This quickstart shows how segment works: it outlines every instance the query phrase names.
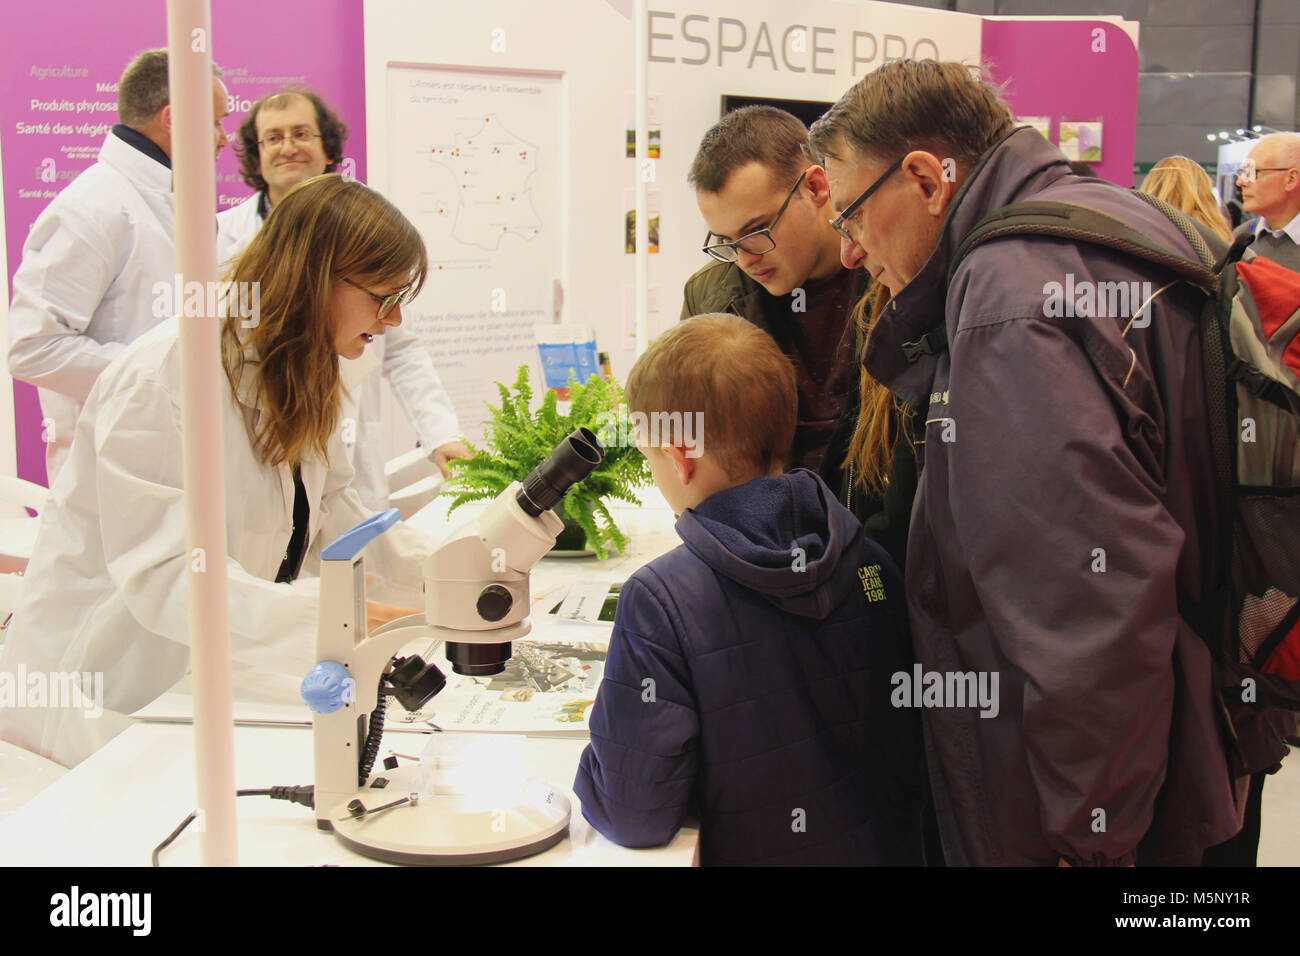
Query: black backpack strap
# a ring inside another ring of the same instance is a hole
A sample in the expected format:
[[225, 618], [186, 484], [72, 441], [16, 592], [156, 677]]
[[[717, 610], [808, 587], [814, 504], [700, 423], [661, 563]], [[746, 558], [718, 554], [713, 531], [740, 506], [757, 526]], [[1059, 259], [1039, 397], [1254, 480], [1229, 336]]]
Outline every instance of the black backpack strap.
[[1133, 194], [1165, 215], [1180, 231], [1192, 246], [1202, 264], [1214, 271], [1217, 275], [1221, 267], [1216, 265], [1217, 256], [1209, 249], [1212, 241], [1216, 247], [1222, 247], [1223, 243], [1221, 239], [1213, 235], [1209, 228], [1162, 199], [1139, 190], [1132, 190]]
[[[1219, 542], [1234, 541], [1234, 502], [1236, 490], [1236, 394], [1229, 382], [1229, 363], [1241, 364], [1228, 345], [1226, 331], [1226, 310], [1231, 307], [1231, 296], [1225, 296], [1223, 300], [1210, 299], [1203, 305], [1200, 332], [1207, 419], [1214, 475], [1215, 505]], [[1201, 552], [1202, 576], [1200, 601], [1193, 601], [1180, 584], [1178, 591], [1178, 602], [1181, 615], [1208, 646], [1218, 664], [1230, 667], [1236, 664], [1229, 635], [1236, 633], [1231, 619], [1230, 569], [1232, 548], [1220, 548], [1212, 555], [1204, 541]]]
[[[1202, 228], [1180, 211], [1153, 196], [1137, 194], [1172, 221], [1196, 252], [1197, 262], [1162, 247], [1117, 218], [1091, 208], [1062, 202], [1032, 201], [1012, 204], [985, 217], [964, 237], [949, 266], [948, 282], [971, 250], [984, 242], [1010, 235], [1040, 235], [1103, 246], [1161, 266], [1205, 292], [1209, 298], [1203, 308], [1201, 326], [1202, 349], [1216, 482], [1216, 503], [1219, 513], [1221, 534], [1231, 535], [1235, 468], [1235, 394], [1228, 394], [1228, 355], [1236, 356], [1225, 348], [1224, 317], [1220, 315], [1220, 270], [1225, 262], [1238, 258], [1245, 243], [1235, 243], [1221, 258], [1211, 251], [1211, 240], [1217, 250], [1223, 248], [1222, 240], [1202, 232]], [[1224, 574], [1215, 574], [1213, 561], [1205, 561], [1200, 601], [1193, 601], [1180, 586], [1178, 599], [1181, 614], [1220, 656], [1223, 650], [1221, 639], [1230, 605]]]
[[952, 259], [948, 272], [948, 283], [972, 248], [990, 240], [1012, 235], [1041, 235], [1108, 247], [1162, 266], [1210, 295], [1218, 295], [1219, 281], [1207, 249], [1205, 253], [1211, 263], [1195, 262], [1153, 243], [1144, 235], [1112, 216], [1091, 208], [1067, 203], [1043, 201], [1028, 201], [1009, 205], [985, 217], [963, 239]]
[[[948, 285], [970, 251], [984, 242], [1010, 235], [1042, 235], [1109, 247], [1162, 266], [1211, 295], [1218, 295], [1219, 281], [1214, 266], [1214, 258], [1196, 227], [1179, 211], [1157, 199], [1143, 196], [1175, 223], [1197, 252], [1201, 262], [1193, 262], [1158, 245], [1117, 218], [1088, 207], [1054, 201], [1029, 201], [1011, 204], [986, 216], [964, 237], [950, 263], [947, 276]], [[946, 326], [942, 323], [919, 338], [901, 346], [909, 363], [915, 363], [922, 355], [937, 354], [947, 347]]]

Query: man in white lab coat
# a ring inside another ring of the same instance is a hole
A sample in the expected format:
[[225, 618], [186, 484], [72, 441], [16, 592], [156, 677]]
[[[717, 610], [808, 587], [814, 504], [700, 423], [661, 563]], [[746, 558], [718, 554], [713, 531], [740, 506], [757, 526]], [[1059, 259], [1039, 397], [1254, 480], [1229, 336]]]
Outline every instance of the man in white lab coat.
[[[171, 126], [166, 49], [141, 52], [125, 69], [118, 86], [119, 122], [107, 136], [96, 163], [82, 173], [48, 205], [30, 229], [14, 279], [8, 364], [12, 377], [39, 386], [48, 481], [52, 484], [68, 455], [77, 416], [97, 377], [126, 346], [172, 313], [173, 294], [160, 295], [154, 286], [164, 281], [171, 290], [175, 272], [174, 221], [171, 162]], [[214, 156], [228, 143], [220, 123], [227, 115], [227, 91], [214, 66]]]
[[[469, 456], [469, 450], [458, 440], [459, 424], [449, 396], [441, 384], [428, 349], [414, 332], [399, 326], [369, 346], [361, 360], [341, 359], [341, 375], [353, 394], [345, 400], [341, 421], [353, 420], [355, 429], [344, 428], [347, 453], [356, 473], [353, 485], [364, 503], [377, 512], [389, 507], [382, 425], [382, 384], [380, 375], [370, 373], [379, 365], [420, 441], [444, 476], [449, 476], [448, 460]], [[292, 87], [264, 96], [254, 103], [239, 131], [236, 146], [245, 183], [258, 191], [252, 196], [218, 215], [218, 261], [227, 266], [245, 249], [277, 202], [292, 188], [309, 178], [339, 169], [348, 129], [317, 93], [304, 87]]]

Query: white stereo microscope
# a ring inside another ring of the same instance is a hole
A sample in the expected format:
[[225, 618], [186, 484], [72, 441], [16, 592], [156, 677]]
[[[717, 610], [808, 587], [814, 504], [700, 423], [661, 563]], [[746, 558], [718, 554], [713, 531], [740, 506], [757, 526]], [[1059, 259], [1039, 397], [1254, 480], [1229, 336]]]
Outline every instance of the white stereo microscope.
[[501, 672], [511, 655], [511, 642], [529, 634], [529, 571], [551, 548], [563, 524], [551, 509], [603, 460], [603, 448], [594, 433], [584, 428], [575, 430], [521, 482], [512, 483], [478, 518], [454, 530], [429, 557], [425, 565], [425, 613], [394, 620], [368, 634], [363, 548], [399, 520], [395, 508], [360, 523], [322, 551], [317, 663], [303, 681], [302, 696], [314, 713], [314, 803], [319, 829], [332, 830], [340, 841], [358, 853], [389, 862], [425, 865], [454, 865], [502, 862], [542, 851], [563, 839], [570, 817], [569, 799], [540, 780], [527, 781], [510, 799], [492, 807], [463, 795], [421, 794], [421, 767], [414, 763], [381, 772], [386, 785], [377, 790], [371, 773], [383, 734], [386, 696], [394, 695], [408, 711], [418, 710], [443, 688], [446, 680], [437, 667], [416, 657], [393, 657], [408, 642], [429, 636], [441, 641], [456, 674], [487, 675]]

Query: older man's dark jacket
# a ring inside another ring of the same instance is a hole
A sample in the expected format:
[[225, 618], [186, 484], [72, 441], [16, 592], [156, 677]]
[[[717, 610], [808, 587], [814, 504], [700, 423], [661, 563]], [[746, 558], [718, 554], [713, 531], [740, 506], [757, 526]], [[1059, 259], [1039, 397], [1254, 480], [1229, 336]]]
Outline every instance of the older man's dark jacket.
[[[1233, 780], [1224, 743], [1227, 726], [1206, 646], [1178, 615], [1178, 587], [1199, 598], [1202, 559], [1222, 549], [1216, 525], [1198, 321], [1202, 293], [1176, 283], [1124, 334], [1131, 316], [1047, 315], [1048, 282], [1150, 281], [1154, 292], [1174, 278], [1148, 263], [1099, 247], [1039, 236], [1008, 236], [976, 248], [946, 284], [948, 265], [961, 238], [987, 213], [1019, 200], [1054, 199], [1096, 207], [1135, 226], [1163, 246], [1195, 259], [1192, 248], [1168, 220], [1122, 188], [1072, 176], [1063, 156], [1034, 130], [1020, 129], [988, 151], [954, 198], [933, 254], [914, 280], [896, 295], [872, 334], [864, 359], [867, 370], [923, 415], [918, 453], [921, 475], [909, 540], [906, 575], [916, 652], [926, 674], [998, 673], [1001, 710], [990, 719], [950, 695], [924, 710], [932, 780], [947, 860], [954, 865], [1190, 863], [1239, 830], [1244, 778]], [[910, 363], [902, 347], [938, 324], [945, 326], [949, 347]]]

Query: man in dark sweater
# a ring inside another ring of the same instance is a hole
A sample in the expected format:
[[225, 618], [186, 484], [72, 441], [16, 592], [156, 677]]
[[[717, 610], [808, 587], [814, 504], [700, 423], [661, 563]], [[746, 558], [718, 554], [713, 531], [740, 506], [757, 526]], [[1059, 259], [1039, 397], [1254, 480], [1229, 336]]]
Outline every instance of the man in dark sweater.
[[[1258, 256], [1271, 259], [1291, 270], [1300, 272], [1300, 134], [1291, 132], [1264, 136], [1253, 148], [1238, 173], [1237, 183], [1242, 193], [1242, 203], [1246, 218], [1235, 231], [1234, 236], [1250, 233], [1256, 236], [1242, 256], [1247, 261]], [[1250, 790], [1241, 832], [1226, 842], [1205, 850], [1203, 866], [1255, 866], [1261, 829], [1262, 792], [1268, 775], [1281, 768], [1268, 755], [1251, 767]], [[1260, 725], [1275, 728], [1277, 737], [1288, 738], [1293, 745], [1297, 729], [1296, 715], [1280, 711], [1267, 711], [1259, 720]]]
[[1243, 195], [1243, 207], [1248, 217], [1236, 232], [1253, 232], [1256, 237], [1246, 254], [1247, 259], [1258, 255], [1274, 260], [1292, 271], [1300, 271], [1300, 133], [1291, 132], [1266, 136], [1255, 145], [1237, 176]]
[[[657, 484], [680, 517], [675, 528], [685, 543], [637, 571], [623, 587], [603, 681], [591, 716], [591, 743], [583, 754], [574, 787], [587, 820], [610, 839], [625, 846], [652, 847], [670, 841], [689, 812], [701, 818], [701, 862], [707, 865], [919, 865], [920, 743], [916, 713], [892, 700], [912, 669], [902, 582], [892, 562], [815, 474], [805, 470], [782, 474], [782, 460], [796, 425], [794, 370], [768, 337], [733, 315], [707, 315], [687, 320], [657, 339], [631, 370], [626, 397]], [[702, 415], [704, 440], [686, 438], [662, 426], [682, 423], [690, 415]]]
[[850, 312], [870, 280], [861, 270], [846, 270], [841, 263], [839, 238], [830, 227], [829, 189], [824, 169], [809, 159], [805, 147], [807, 130], [799, 119], [780, 109], [758, 105], [731, 112], [704, 135], [688, 177], [709, 230], [703, 250], [716, 260], [693, 275], [685, 285], [682, 318], [718, 311], [739, 315], [770, 334], [795, 367], [798, 395], [798, 424], [787, 465], [818, 470], [856, 372], [855, 332]]

